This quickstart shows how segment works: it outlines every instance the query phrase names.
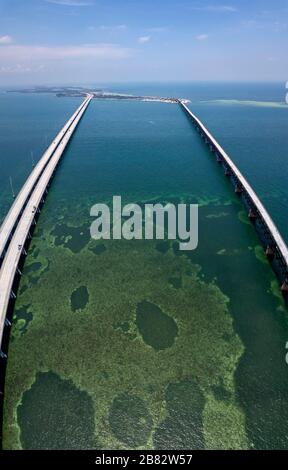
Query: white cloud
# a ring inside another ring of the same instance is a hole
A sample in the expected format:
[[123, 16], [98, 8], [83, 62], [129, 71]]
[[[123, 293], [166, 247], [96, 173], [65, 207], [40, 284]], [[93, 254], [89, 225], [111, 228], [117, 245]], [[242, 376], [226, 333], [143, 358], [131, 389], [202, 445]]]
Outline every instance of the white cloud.
[[0, 68], [0, 72], [4, 74], [15, 73], [26, 73], [31, 72], [31, 68], [20, 64], [14, 64], [16, 65], [5, 66], [1, 66]]
[[92, 76], [99, 73], [103, 70], [116, 72], [119, 68], [119, 62], [126, 62], [133, 54], [133, 50], [122, 47], [117, 44], [106, 44], [99, 43], [93, 44], [58, 46], [10, 45], [2, 45], [0, 48], [0, 81], [9, 79], [18, 81], [23, 78], [24, 82], [39, 80], [50, 82], [56, 81], [56, 77], [62, 77], [63, 80], [76, 80], [75, 76], [81, 81], [83, 77]]
[[231, 5], [207, 5], [205, 6], [192, 6], [191, 9], [194, 10], [212, 12], [224, 12], [231, 13], [236, 12], [239, 10], [237, 8]]
[[274, 21], [272, 25], [272, 29], [277, 33], [284, 31], [287, 29], [287, 25], [288, 24], [277, 21]]
[[[97, 28], [103, 31], [107, 31], [111, 32], [116, 31], [123, 31], [127, 29], [127, 26], [124, 24], [120, 24], [118, 25], [110, 26], [106, 25], [102, 25]], [[94, 29], [96, 29], [95, 27]]]
[[131, 51], [127, 48], [123, 48], [116, 44], [85, 44], [87, 45], [73, 46], [41, 46], [19, 45], [10, 45], [0, 48], [0, 59], [3, 65], [4, 66], [12, 64], [30, 64], [39, 61], [43, 62], [56, 60], [89, 58], [93, 59], [116, 60], [126, 58], [131, 56]]
[[240, 24], [243, 28], [257, 30], [266, 30], [274, 33], [278, 33], [285, 32], [287, 29], [287, 23], [279, 21], [266, 21], [251, 19], [250, 20], [246, 20], [241, 22]]
[[93, 3], [89, 1], [73, 0], [45, 0], [46, 2], [55, 4], [68, 6], [75, 7], [80, 7], [93, 5]]
[[203, 41], [207, 39], [208, 39], [209, 36], [206, 34], [201, 34], [199, 35], [198, 35], [194, 38], [198, 41]]
[[168, 31], [168, 28], [167, 27], [159, 26], [160, 27], [155, 27], [147, 28], [146, 32], [156, 33], [160, 33]]
[[144, 44], [150, 41], [151, 40], [151, 36], [142, 36], [138, 38], [138, 43], [143, 44]]
[[0, 45], [4, 45], [11, 44], [13, 41], [12, 37], [8, 35], [3, 35], [5, 36], [0, 36]]

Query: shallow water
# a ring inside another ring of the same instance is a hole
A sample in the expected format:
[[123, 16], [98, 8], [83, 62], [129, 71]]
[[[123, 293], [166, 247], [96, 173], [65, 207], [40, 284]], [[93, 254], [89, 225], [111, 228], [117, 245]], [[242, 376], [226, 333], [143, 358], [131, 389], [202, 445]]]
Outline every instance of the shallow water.
[[[108, 102], [92, 101], [57, 171], [33, 238], [20, 286], [10, 344], [5, 395], [4, 448], [124, 448], [180, 449], [185, 448], [288, 448], [287, 432], [288, 412], [287, 400], [288, 370], [285, 361], [285, 344], [288, 338], [287, 310], [280, 295], [275, 277], [264, 257], [257, 236], [229, 182], [179, 107], [160, 103]], [[287, 194], [285, 156], [287, 110], [199, 102], [220, 99], [262, 100], [279, 101], [281, 86], [226, 88], [182, 85], [156, 86], [139, 91], [191, 97], [191, 106], [215, 134], [256, 188], [286, 237], [288, 233], [284, 207]], [[121, 195], [124, 202], [180, 202], [199, 203], [199, 247], [193, 252], [181, 252], [176, 241], [92, 241], [89, 235], [90, 207], [97, 202], [111, 203], [112, 195]], [[52, 407], [51, 396], [60, 397], [63, 382], [83, 398], [83, 412], [89, 419], [89, 437], [80, 431], [69, 443], [69, 435], [74, 417], [70, 415], [69, 403], [60, 407], [65, 416], [61, 430], [63, 437], [55, 438], [58, 408]], [[28, 310], [31, 316], [24, 329], [18, 313]], [[50, 379], [45, 392], [37, 391], [43, 381]], [[273, 150], [273, 161], [281, 162], [282, 172], [271, 160]], [[279, 181], [268, 178], [266, 172], [271, 172]]]

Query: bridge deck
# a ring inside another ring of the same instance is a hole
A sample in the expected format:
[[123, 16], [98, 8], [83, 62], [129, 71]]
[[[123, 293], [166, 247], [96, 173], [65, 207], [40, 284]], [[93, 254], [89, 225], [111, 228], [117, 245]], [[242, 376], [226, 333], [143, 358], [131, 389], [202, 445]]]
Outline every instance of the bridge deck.
[[28, 199], [44, 169], [66, 133], [73, 122], [86, 104], [90, 97], [87, 97], [81, 104], [57, 135], [51, 144], [44, 153], [27, 179], [16, 198], [2, 224], [0, 228], [0, 261], [4, 256], [4, 254], [14, 229]]
[[255, 192], [237, 167], [228, 155], [204, 125], [190, 110], [180, 99], [179, 102], [186, 112], [198, 126], [200, 128], [214, 148], [221, 156], [226, 164], [236, 177], [252, 201], [262, 219], [265, 223], [275, 244], [278, 249], [288, 270], [288, 248], [280, 233], [269, 214]]
[[23, 249], [31, 227], [34, 222], [35, 214], [42, 200], [48, 184], [61, 157], [72, 135], [89, 104], [92, 98], [90, 95], [83, 103], [80, 111], [69, 127], [49, 161], [41, 175], [27, 203], [15, 230], [2, 264], [0, 272], [0, 346], [2, 342], [3, 335], [7, 310], [12, 291], [13, 283]]

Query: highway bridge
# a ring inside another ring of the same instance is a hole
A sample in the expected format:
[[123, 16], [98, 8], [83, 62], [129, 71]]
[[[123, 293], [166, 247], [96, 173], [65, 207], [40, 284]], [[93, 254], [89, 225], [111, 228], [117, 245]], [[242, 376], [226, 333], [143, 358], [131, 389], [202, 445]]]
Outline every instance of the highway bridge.
[[[29, 243], [30, 233], [44, 200], [47, 188], [62, 155], [73, 133], [86, 110], [93, 96], [89, 94], [58, 134], [39, 161], [17, 196], [0, 229], [0, 255], [1, 259], [0, 270], [0, 359], [6, 357], [7, 347], [2, 345], [6, 330], [9, 331], [11, 324], [7, 316], [10, 299], [16, 297], [13, 286], [17, 280], [17, 274], [20, 275], [21, 260], [26, 253], [25, 246]], [[218, 162], [222, 164], [226, 174], [234, 184], [235, 191], [244, 201], [248, 209], [249, 218], [261, 227], [267, 241], [266, 253], [278, 275], [283, 293], [288, 293], [288, 249], [276, 226], [262, 203], [246, 179], [228, 155], [200, 120], [188, 108], [185, 100], [175, 99], [192, 122], [210, 149], [215, 155]], [[1, 392], [1, 370], [0, 372], [0, 394]]]
[[[9, 334], [11, 325], [13, 301], [16, 297], [16, 290], [29, 241], [49, 185], [62, 155], [78, 124], [85, 112], [93, 96], [89, 94], [70, 118], [47, 149], [27, 179], [10, 209], [0, 229], [0, 426], [2, 422], [3, 392]], [[264, 234], [262, 241], [266, 242], [266, 255], [271, 261], [280, 281], [281, 288], [284, 294], [288, 294], [288, 249], [282, 237], [266, 209], [251, 186], [232, 160], [204, 125], [188, 108], [186, 100], [174, 99], [179, 104], [215, 156], [217, 161], [223, 166], [226, 176], [229, 177], [235, 188], [235, 193], [241, 197], [247, 208], [249, 218]]]
[[15, 297], [13, 286], [17, 273], [20, 274], [19, 266], [22, 255], [26, 255], [25, 245], [29, 241], [31, 229], [43, 203], [47, 187], [52, 177], [64, 151], [76, 128], [87, 108], [93, 96], [89, 94], [87, 97], [67, 122], [43, 156], [25, 183], [4, 221], [0, 232], [1, 236], [0, 240], [2, 253], [2, 260], [0, 272], [0, 359], [6, 357], [6, 351], [3, 350], [3, 339], [5, 332], [5, 328], [10, 328], [11, 321], [7, 318], [7, 313], [10, 299]]
[[231, 179], [235, 189], [235, 193], [241, 196], [248, 209], [248, 215], [251, 221], [255, 222], [261, 228], [261, 232], [264, 233], [267, 243], [265, 247], [265, 252], [270, 261], [275, 262], [273, 266], [280, 281], [282, 293], [288, 294], [288, 248], [280, 233], [269, 214], [253, 189], [246, 179], [232, 160], [204, 125], [191, 111], [183, 100], [178, 100], [178, 102], [188, 117], [192, 122], [201, 136], [209, 147], [211, 152], [214, 153], [218, 162], [223, 165], [225, 171], [225, 175]]
[[70, 127], [77, 118], [83, 109], [87, 107], [91, 99], [91, 95], [89, 95], [81, 104], [62, 128], [36, 165], [23, 186], [10, 209], [0, 228], [0, 268], [3, 261], [4, 256], [7, 249], [13, 233], [26, 204], [47, 164], [55, 151], [60, 144], [63, 138], [69, 131]]

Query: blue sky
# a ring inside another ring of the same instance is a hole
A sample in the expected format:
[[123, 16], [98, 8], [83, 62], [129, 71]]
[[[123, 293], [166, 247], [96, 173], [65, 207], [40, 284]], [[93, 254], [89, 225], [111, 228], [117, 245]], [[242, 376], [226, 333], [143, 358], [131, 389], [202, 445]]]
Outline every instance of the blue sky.
[[250, 80], [271, 81], [288, 79], [288, 0], [141, 0], [0, 0], [0, 85], [86, 83], [93, 82], [152, 81], [231, 80], [235, 81]]

